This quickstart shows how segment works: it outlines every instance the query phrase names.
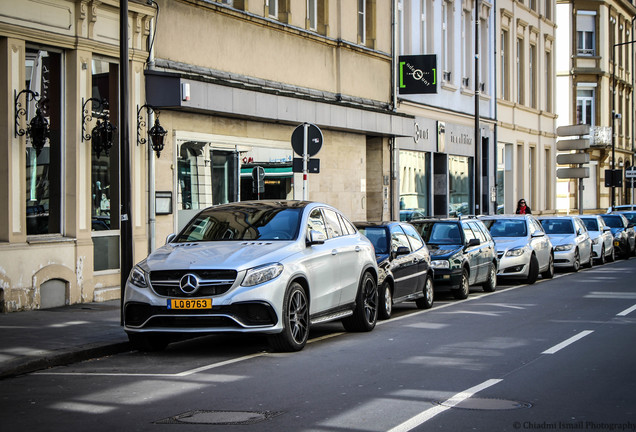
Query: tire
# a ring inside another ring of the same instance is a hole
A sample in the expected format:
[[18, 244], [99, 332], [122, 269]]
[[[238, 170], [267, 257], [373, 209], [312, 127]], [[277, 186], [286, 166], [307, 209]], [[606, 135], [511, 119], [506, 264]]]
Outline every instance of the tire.
[[526, 281], [527, 284], [534, 284], [538, 278], [539, 274], [539, 265], [538, 260], [534, 252], [531, 256], [529, 264], [529, 273], [527, 278]]
[[580, 259], [580, 255], [578, 249], [576, 249], [575, 252], [574, 258], [574, 262], [572, 267], [572, 271], [574, 272], [578, 272], [581, 266]]
[[615, 249], [612, 245], [612, 251], [608, 258], [608, 261], [611, 262], [615, 262], [616, 258], [615, 253]]
[[365, 272], [361, 280], [357, 296], [355, 309], [353, 315], [342, 320], [343, 326], [348, 331], [363, 332], [372, 331], [376, 324], [378, 316], [378, 293], [377, 282], [369, 272]]
[[594, 264], [593, 261], [594, 261], [592, 257], [592, 249], [590, 252], [590, 257], [588, 263], [585, 264], [586, 268], [592, 268]]
[[286, 291], [283, 303], [283, 330], [279, 333], [269, 337], [270, 343], [273, 349], [280, 352], [293, 352], [302, 350], [306, 344], [309, 333], [309, 304], [307, 299], [307, 295], [303, 287], [298, 283], [294, 281]]
[[490, 263], [489, 269], [489, 273], [488, 278], [484, 284], [482, 285], [484, 292], [493, 292], [496, 290], [497, 282], [496, 268], [496, 264], [492, 263]]
[[166, 334], [158, 333], [129, 333], [128, 336], [129, 341], [133, 349], [144, 352], [155, 352], [164, 350], [170, 342]]
[[434, 300], [434, 294], [433, 281], [432, 276], [428, 275], [427, 276], [423, 290], [424, 296], [415, 300], [416, 304], [419, 309], [429, 309], [433, 306]]
[[380, 319], [390, 319], [392, 312], [393, 299], [390, 285], [386, 280], [381, 286], [379, 290], [379, 307], [378, 314]]
[[602, 247], [600, 256], [598, 260], [600, 265], [604, 265], [606, 262], [606, 256], [604, 245]]
[[460, 283], [459, 288], [453, 291], [453, 295], [455, 299], [462, 300], [467, 299], [469, 295], [469, 276], [468, 271], [464, 268], [462, 273], [462, 277]]
[[552, 279], [554, 276], [555, 271], [554, 268], [554, 259], [552, 254], [550, 254], [548, 269], [541, 273], [542, 278], [547, 279]]

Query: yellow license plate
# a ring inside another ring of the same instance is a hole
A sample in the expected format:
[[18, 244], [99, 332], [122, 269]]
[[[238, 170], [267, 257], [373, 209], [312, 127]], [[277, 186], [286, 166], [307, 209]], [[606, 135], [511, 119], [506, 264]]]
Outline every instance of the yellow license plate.
[[212, 299], [169, 299], [167, 305], [167, 309], [187, 309], [191, 310], [196, 309], [208, 309], [212, 308]]
[[614, 241], [614, 245], [618, 247], [620, 246], [620, 242], [618, 241]]

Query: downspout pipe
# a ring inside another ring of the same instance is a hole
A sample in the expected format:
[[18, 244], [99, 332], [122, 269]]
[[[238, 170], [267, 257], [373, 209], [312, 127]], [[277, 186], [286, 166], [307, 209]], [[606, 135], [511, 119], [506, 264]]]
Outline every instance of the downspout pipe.
[[479, 216], [482, 212], [481, 206], [482, 200], [482, 185], [483, 181], [482, 177], [481, 142], [480, 117], [479, 105], [480, 103], [480, 75], [479, 77], [480, 54], [479, 46], [480, 40], [479, 36], [480, 28], [479, 24], [480, 18], [480, 1], [476, 0], [475, 9], [475, 59], [474, 63], [475, 73], [474, 85], [475, 91], [475, 104], [474, 127], [474, 164], [475, 168], [474, 177], [474, 200], [475, 204], [474, 209], [474, 214]]
[[[155, 155], [149, 142], [147, 146], [148, 164], [148, 252], [151, 253], [156, 249], [156, 219], [155, 196], [155, 181], [156, 177], [155, 164]], [[156, 24], [156, 19], [158, 16], [158, 4], [157, 7], [157, 16], [150, 21], [149, 34], [152, 39], [149, 39], [149, 55], [147, 65], [147, 70], [153, 70], [155, 65], [154, 48], [154, 43]], [[148, 125], [154, 125], [154, 110], [148, 116]], [[151, 2], [156, 4], [154, 1]]]

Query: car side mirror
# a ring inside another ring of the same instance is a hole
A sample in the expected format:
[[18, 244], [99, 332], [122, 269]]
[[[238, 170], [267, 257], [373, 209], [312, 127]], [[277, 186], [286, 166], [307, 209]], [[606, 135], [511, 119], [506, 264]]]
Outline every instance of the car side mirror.
[[174, 233], [172, 233], [168, 235], [166, 239], [166, 244], [170, 243], [176, 238], [176, 234]]
[[470, 239], [467, 245], [467, 247], [477, 246], [481, 244], [481, 241], [478, 239]]
[[326, 240], [326, 236], [321, 232], [314, 230], [310, 230], [309, 234], [309, 238], [307, 242], [308, 247], [309, 246], [317, 244], [324, 244]]
[[545, 236], [544, 232], [537, 230], [532, 233], [531, 237], [536, 238]]
[[604, 227], [603, 228], [603, 232], [606, 232], [611, 231], [611, 228], [607, 226], [606, 226]]
[[409, 248], [404, 246], [399, 246], [393, 253], [395, 257], [408, 254], [411, 252]]

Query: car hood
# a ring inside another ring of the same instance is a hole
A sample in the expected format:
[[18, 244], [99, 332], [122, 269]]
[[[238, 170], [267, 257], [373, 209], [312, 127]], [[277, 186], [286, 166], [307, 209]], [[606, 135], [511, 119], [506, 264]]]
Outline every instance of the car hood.
[[625, 229], [621, 227], [618, 228], [610, 227], [611, 232], [613, 236], [621, 235], [619, 234], [625, 230]]
[[495, 241], [496, 251], [502, 251], [524, 247], [529, 243], [527, 237], [494, 237], [493, 240]]
[[299, 249], [295, 241], [216, 241], [214, 242], [170, 243], [158, 249], [147, 257], [145, 263], [149, 270], [184, 269], [209, 268], [242, 270], [273, 262], [279, 262]]
[[557, 246], [565, 244], [574, 244], [575, 242], [575, 238], [574, 234], [550, 234], [549, 237], [553, 245], [553, 246]]
[[462, 245], [448, 245], [444, 244], [440, 245], [432, 244], [427, 244], [431, 258], [431, 259], [435, 259], [444, 258], [452, 255], [462, 249]]

